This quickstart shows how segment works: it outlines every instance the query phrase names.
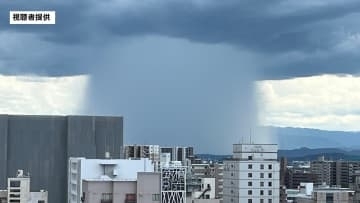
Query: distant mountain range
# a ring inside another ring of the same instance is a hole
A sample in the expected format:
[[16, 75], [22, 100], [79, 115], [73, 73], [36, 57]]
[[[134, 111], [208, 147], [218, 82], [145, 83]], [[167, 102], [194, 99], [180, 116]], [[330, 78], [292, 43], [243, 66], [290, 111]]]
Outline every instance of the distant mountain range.
[[278, 143], [280, 149], [294, 149], [303, 147], [312, 148], [333, 148], [350, 150], [355, 149], [360, 149], [360, 132], [329, 131], [315, 129], [301, 128], [294, 128], [288, 127], [284, 128], [276, 127], [260, 127], [269, 132], [274, 143]]
[[[339, 159], [348, 160], [360, 160], [360, 132], [329, 131], [315, 129], [299, 128], [294, 128], [288, 127], [284, 128], [276, 127], [261, 127], [261, 130], [266, 130], [271, 136], [273, 143], [278, 143], [280, 149], [278, 152], [278, 157], [286, 157], [290, 160], [314, 160], [321, 156], [325, 156], [326, 159], [339, 160]], [[200, 154], [199, 157], [206, 160], [223, 160], [224, 158], [231, 157], [231, 155], [222, 155]]]

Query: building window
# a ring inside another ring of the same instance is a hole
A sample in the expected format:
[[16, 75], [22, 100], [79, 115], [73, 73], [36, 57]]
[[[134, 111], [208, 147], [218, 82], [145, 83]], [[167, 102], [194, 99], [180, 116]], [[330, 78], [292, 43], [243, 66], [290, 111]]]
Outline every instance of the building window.
[[272, 187], [272, 182], [268, 182], [268, 186], [271, 187]]
[[152, 201], [160, 201], [160, 194], [152, 194]]
[[20, 181], [16, 181], [12, 180], [11, 182], [10, 180], [10, 187], [20, 187]]
[[260, 186], [263, 187], [264, 187], [264, 182], [260, 182]]
[[252, 173], [248, 173], [248, 177], [251, 178], [252, 178]]
[[252, 203], [252, 199], [248, 199], [248, 203]]
[[260, 173], [260, 178], [264, 178], [264, 173]]
[[260, 199], [260, 203], [264, 203], [264, 199]]
[[268, 178], [272, 178], [272, 173], [269, 173], [268, 176]]
[[252, 164], [248, 164], [248, 169], [252, 169]]
[[268, 199], [268, 203], [272, 203], [272, 199]]
[[269, 190], [268, 193], [268, 195], [272, 195], [272, 190]]
[[334, 194], [330, 193], [326, 193], [326, 202], [334, 202]]
[[231, 176], [234, 176], [233, 172], [232, 174], [231, 172]]
[[113, 197], [112, 193], [102, 193], [101, 200], [104, 201], [108, 201], [113, 199]]
[[264, 195], [264, 190], [260, 190], [260, 194], [261, 196]]
[[272, 169], [272, 165], [270, 163], [268, 166], [269, 171], [270, 170]]
[[77, 168], [77, 164], [74, 162], [72, 162], [71, 165], [72, 165], [72, 169], [76, 170]]
[[252, 186], [252, 182], [248, 182], [248, 186]]
[[252, 195], [252, 190], [248, 190], [248, 195]]
[[38, 200], [38, 203], [45, 203], [45, 201], [43, 200]]
[[232, 195], [233, 194], [233, 190], [231, 190]]
[[126, 193], [125, 202], [129, 201], [127, 202], [136, 202], [136, 194], [127, 194]]
[[252, 156], [248, 156], [248, 160], [252, 160], [254, 158]]
[[234, 168], [234, 166], [235, 165], [231, 164], [231, 168]]
[[264, 164], [261, 164], [260, 167], [260, 169], [264, 169]]

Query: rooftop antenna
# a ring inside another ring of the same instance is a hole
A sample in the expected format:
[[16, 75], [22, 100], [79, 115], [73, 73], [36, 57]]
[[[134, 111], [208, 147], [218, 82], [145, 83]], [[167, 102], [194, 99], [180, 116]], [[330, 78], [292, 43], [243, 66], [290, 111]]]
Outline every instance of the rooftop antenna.
[[252, 129], [250, 127], [250, 144], [252, 144]]

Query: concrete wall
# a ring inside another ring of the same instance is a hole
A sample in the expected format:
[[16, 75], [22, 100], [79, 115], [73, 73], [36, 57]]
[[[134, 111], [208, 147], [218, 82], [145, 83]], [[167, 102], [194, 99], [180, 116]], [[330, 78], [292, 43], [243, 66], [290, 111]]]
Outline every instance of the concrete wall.
[[24, 169], [25, 173], [29, 172], [31, 177], [31, 189], [37, 191], [43, 189], [48, 190], [49, 202], [54, 203], [62, 203], [66, 202], [67, 187], [67, 163], [69, 157], [105, 158], [105, 151], [109, 151], [114, 158], [120, 158], [120, 149], [123, 143], [123, 121], [122, 117], [75, 116], [74, 116], [48, 116], [0, 115], [0, 167], [0, 188], [6, 188], [7, 177], [15, 176], [18, 169]]
[[85, 203], [97, 203], [101, 202], [102, 195], [103, 193], [107, 193], [112, 194], [113, 200], [112, 202], [125, 202], [126, 196], [126, 194], [136, 194], [136, 181], [96, 181], [84, 180], [83, 183], [83, 192], [85, 192]]
[[118, 202], [120, 203], [125, 202], [126, 198], [126, 194], [135, 194], [136, 196], [137, 190], [137, 185], [136, 181], [121, 181], [117, 182], [117, 181], [112, 183], [114, 183], [113, 191], [114, 189], [114, 196], [113, 203]]
[[101, 202], [102, 194], [105, 193], [113, 193], [113, 183], [110, 181], [83, 181], [83, 187], [85, 194], [85, 203], [97, 203]]
[[40, 201], [44, 201], [44, 203], [48, 203], [48, 194], [45, 190], [44, 192], [32, 192], [30, 193], [31, 197], [31, 203], [38, 203]]
[[147, 203], [152, 202], [156, 203], [161, 201], [153, 201], [153, 195], [157, 195], [161, 199], [160, 177], [160, 173], [152, 173], [140, 172], [138, 173], [137, 182], [137, 190], [138, 196], [137, 203]]
[[[107, 175], [109, 179], [120, 181], [121, 180], [137, 180], [137, 172], [154, 172], [154, 167], [152, 161], [147, 158], [137, 160], [115, 159], [95, 159], [75, 158], [71, 157], [69, 160], [68, 189], [68, 203], [80, 203], [82, 192], [82, 180], [92, 180], [97, 179], [104, 175], [104, 167], [107, 168]], [[116, 172], [117, 176], [113, 176], [114, 172]]]
[[186, 200], [186, 203], [220, 203], [220, 199], [194, 199], [190, 198]]

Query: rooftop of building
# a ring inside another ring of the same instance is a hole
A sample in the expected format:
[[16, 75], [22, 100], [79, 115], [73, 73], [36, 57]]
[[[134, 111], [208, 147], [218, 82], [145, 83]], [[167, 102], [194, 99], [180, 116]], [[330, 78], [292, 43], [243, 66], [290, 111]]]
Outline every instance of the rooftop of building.
[[350, 189], [351, 188], [347, 188], [331, 187], [317, 187], [319, 188], [314, 188], [314, 192], [326, 192], [330, 193], [343, 192], [356, 192]]
[[276, 159], [259, 159], [253, 158], [252, 160], [246, 159], [248, 158], [243, 159], [239, 158], [235, 158], [231, 157], [233, 158], [225, 158], [224, 161], [237, 161], [248, 162], [252, 162], [252, 163], [257, 162], [261, 162], [268, 161], [268, 162], [279, 161]]
[[99, 177], [101, 178], [96, 179], [98, 178], [90, 179], [85, 179], [82, 181], [91, 182], [134, 182], [138, 180], [134, 178], [124, 178], [118, 179], [120, 178], [116, 179], [112, 179], [108, 177], [107, 178], [103, 177]]
[[265, 144], [257, 143], [237, 143], [232, 145], [266, 145], [264, 146], [269, 145], [276, 145], [277, 147], [278, 144], [264, 143]]

